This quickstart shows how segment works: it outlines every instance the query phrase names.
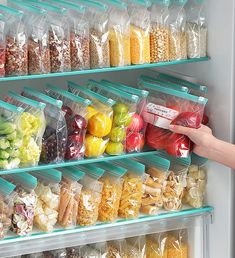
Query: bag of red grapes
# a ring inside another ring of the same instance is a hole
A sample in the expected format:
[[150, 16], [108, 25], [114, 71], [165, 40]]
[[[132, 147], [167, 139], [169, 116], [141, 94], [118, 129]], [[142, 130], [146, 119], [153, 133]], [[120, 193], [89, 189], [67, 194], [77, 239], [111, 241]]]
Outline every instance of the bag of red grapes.
[[68, 137], [65, 158], [65, 160], [78, 160], [84, 157], [85, 151], [85, 136], [87, 128], [87, 122], [86, 118], [87, 112], [87, 108], [91, 103], [90, 99], [85, 99], [50, 84], [46, 84], [46, 90], [47, 95], [55, 99], [63, 101], [63, 105], [62, 109], [65, 113], [65, 119], [67, 124], [68, 132]]

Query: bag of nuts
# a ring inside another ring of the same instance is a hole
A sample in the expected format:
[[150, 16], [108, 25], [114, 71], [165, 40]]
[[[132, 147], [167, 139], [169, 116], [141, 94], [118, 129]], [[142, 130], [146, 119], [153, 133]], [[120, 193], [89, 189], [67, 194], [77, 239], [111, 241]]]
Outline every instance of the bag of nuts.
[[151, 63], [169, 61], [169, 12], [168, 7], [171, 1], [167, 0], [153, 0], [152, 3], [153, 3], [151, 7], [151, 22], [150, 43], [150, 55]]

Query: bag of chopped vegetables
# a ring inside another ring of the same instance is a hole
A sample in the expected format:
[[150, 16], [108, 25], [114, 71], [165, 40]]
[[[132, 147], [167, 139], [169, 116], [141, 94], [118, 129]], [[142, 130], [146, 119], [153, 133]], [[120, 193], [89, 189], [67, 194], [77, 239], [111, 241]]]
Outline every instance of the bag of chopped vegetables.
[[49, 38], [47, 20], [48, 19], [46, 10], [41, 9], [19, 0], [9, 0], [8, 2], [9, 6], [15, 8], [24, 12], [23, 20], [25, 24], [27, 30], [28, 38], [28, 74], [42, 74], [50, 72], [50, 61], [49, 42]]
[[168, 258], [167, 249], [167, 243], [168, 235], [165, 233], [155, 233], [157, 234], [147, 235], [146, 238], [146, 257], [149, 258]]
[[34, 89], [25, 87], [22, 95], [35, 100], [46, 104], [44, 111], [45, 116], [46, 120], [46, 126], [45, 131], [43, 135], [42, 142], [42, 148], [40, 160], [41, 163], [58, 163], [64, 161], [65, 154], [67, 142], [67, 128], [64, 111], [62, 110], [63, 102], [52, 98]]
[[74, 94], [54, 86], [48, 83], [45, 90], [48, 95], [53, 98], [57, 100], [62, 100], [63, 104], [62, 110], [66, 113], [65, 117], [67, 125], [68, 131], [68, 137], [65, 158], [67, 160], [77, 160], [83, 158], [85, 153], [85, 144], [84, 144], [87, 126], [87, 122], [86, 118], [87, 112], [87, 108], [91, 103], [90, 99], [85, 99], [78, 96]]
[[61, 172], [55, 169], [51, 169], [44, 171], [39, 171], [31, 172], [32, 175], [37, 178], [38, 182], [35, 192], [37, 196], [37, 202], [35, 212], [34, 220], [34, 224], [42, 231], [47, 232], [51, 232], [54, 228], [55, 224], [57, 223], [59, 203], [60, 197], [60, 187], [59, 183], [60, 183], [62, 177]]
[[163, 207], [163, 193], [165, 189], [167, 181], [169, 166], [170, 168], [170, 161], [164, 158], [156, 156], [157, 155], [149, 155], [147, 156], [140, 157], [134, 158], [138, 161], [145, 165], [145, 171], [149, 176], [144, 183], [144, 194], [142, 198], [142, 201], [141, 212], [151, 215], [156, 215], [159, 209]]
[[111, 222], [116, 220], [118, 216], [118, 212], [122, 191], [123, 181], [122, 177], [123, 177], [127, 170], [127, 169], [120, 167], [114, 165], [108, 162], [100, 162], [95, 165], [98, 167], [105, 170], [105, 172], [103, 176], [98, 180], [103, 183], [103, 187], [101, 201], [99, 207], [99, 220], [103, 222]]
[[22, 137], [21, 135], [23, 141], [21, 146], [19, 150], [20, 166], [22, 167], [37, 166], [39, 161], [41, 152], [42, 144], [42, 139], [45, 129], [45, 123], [46, 125], [44, 111], [46, 105], [42, 102], [38, 102], [20, 95], [16, 93], [9, 91], [7, 96], [5, 98], [6, 101], [11, 104], [25, 109], [20, 118], [19, 125], [21, 127]]
[[62, 226], [66, 228], [69, 227], [75, 227], [77, 224], [78, 208], [80, 196], [82, 188], [82, 185], [77, 182], [78, 181], [86, 175], [82, 171], [75, 167], [71, 167], [69, 168], [61, 168], [60, 170], [62, 173], [63, 177], [61, 183], [60, 200], [59, 204], [58, 217], [58, 223]]
[[78, 168], [87, 174], [78, 182], [83, 186], [81, 193], [78, 208], [78, 214], [77, 221], [80, 226], [86, 226], [93, 225], [97, 222], [98, 218], [99, 205], [100, 205], [102, 195], [103, 183], [98, 181], [99, 178], [104, 174], [104, 170], [92, 164], [89, 164], [85, 165], [80, 165]]
[[207, 159], [199, 156], [193, 153], [191, 156], [191, 164], [188, 170], [187, 179], [187, 185], [185, 189], [183, 202], [195, 208], [200, 208], [203, 206], [206, 189], [207, 177], [207, 169], [206, 167]]
[[20, 76], [28, 74], [28, 41], [26, 28], [23, 19], [24, 13], [21, 11], [8, 7], [9, 6], [0, 5], [0, 13], [4, 13], [6, 24], [6, 45], [5, 68], [6, 76]]
[[146, 241], [145, 236], [140, 236], [136, 237], [128, 238], [126, 239], [127, 247], [127, 251], [128, 257], [145, 258], [146, 258]]
[[131, 27], [130, 34], [130, 41], [131, 59], [131, 63], [134, 64], [139, 64], [150, 63], [150, 13], [148, 9], [150, 5], [150, 1], [140, 0], [128, 0], [128, 11], [130, 18]]
[[13, 192], [16, 186], [13, 184], [7, 181], [2, 178], [0, 178], [0, 239], [3, 239], [6, 235], [11, 226], [11, 220], [13, 212], [13, 207], [15, 195], [14, 192]]
[[37, 201], [37, 196], [34, 190], [37, 185], [37, 178], [29, 174], [25, 173], [19, 173], [17, 174], [6, 175], [5, 178], [16, 185], [14, 203], [12, 217], [11, 226], [11, 230], [18, 235], [21, 236], [29, 235], [32, 231], [33, 227], [33, 222]]
[[115, 103], [115, 101], [110, 98], [107, 98], [84, 87], [79, 85], [72, 82], [68, 82], [68, 87], [70, 92], [83, 98], [87, 98], [93, 101], [87, 108], [86, 118], [88, 121], [88, 129], [85, 140], [85, 156], [89, 158], [95, 158], [101, 156], [105, 151], [105, 149], [109, 141], [109, 135], [112, 127], [113, 115], [113, 110], [112, 108]]
[[113, 164], [127, 169], [127, 172], [123, 178], [124, 179], [122, 193], [119, 208], [119, 213], [118, 213], [121, 218], [129, 219], [138, 218], [143, 196], [144, 192], [144, 183], [146, 178], [146, 174], [144, 174], [145, 170], [145, 165], [142, 164], [133, 160], [127, 159], [126, 157], [126, 159], [115, 161], [113, 161]]
[[21, 132], [22, 127], [20, 126], [21, 116], [23, 113], [24, 109], [10, 104], [0, 100], [0, 169], [11, 169], [19, 167], [21, 161], [20, 158], [20, 149], [23, 143], [22, 138], [22, 130]]
[[[133, 117], [136, 112], [139, 99], [137, 95], [126, 93], [114, 87], [112, 87], [112, 83], [107, 82], [107, 81], [99, 83], [93, 80], [89, 80], [87, 87], [93, 91], [100, 94], [112, 99], [116, 101], [116, 103], [113, 107], [113, 113], [114, 115], [112, 129], [110, 133], [110, 140], [106, 148], [106, 153], [110, 155], [118, 155], [122, 154], [126, 152], [126, 140], [128, 133], [127, 127], [131, 124]], [[136, 141], [134, 140], [132, 145], [135, 146], [129, 146], [130, 148], [138, 146], [140, 149], [144, 142], [143, 138], [138, 137]]]

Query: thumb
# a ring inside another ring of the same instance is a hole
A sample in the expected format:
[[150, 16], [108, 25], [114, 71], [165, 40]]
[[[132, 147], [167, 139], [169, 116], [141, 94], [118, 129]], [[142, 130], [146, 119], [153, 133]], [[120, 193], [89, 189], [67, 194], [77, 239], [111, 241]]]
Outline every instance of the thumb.
[[191, 128], [186, 127], [182, 126], [171, 125], [169, 126], [169, 130], [170, 130], [175, 133], [180, 134], [182, 134], [188, 136], [190, 135], [193, 129]]

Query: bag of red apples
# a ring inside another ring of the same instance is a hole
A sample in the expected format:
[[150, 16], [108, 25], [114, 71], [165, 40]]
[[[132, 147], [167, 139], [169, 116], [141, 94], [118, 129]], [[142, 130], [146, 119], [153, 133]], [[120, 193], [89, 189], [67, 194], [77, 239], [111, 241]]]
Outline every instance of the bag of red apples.
[[207, 99], [203, 97], [194, 96], [187, 93], [168, 88], [155, 84], [144, 82], [143, 85], [144, 89], [147, 89], [150, 93], [146, 106], [144, 107], [143, 114], [144, 121], [148, 123], [146, 131], [146, 142], [149, 147], [160, 150], [166, 150], [168, 154], [177, 157], [188, 157], [192, 150], [193, 144], [187, 136], [174, 133], [169, 130], [169, 125], [177, 125], [192, 128], [199, 128], [201, 124]]

